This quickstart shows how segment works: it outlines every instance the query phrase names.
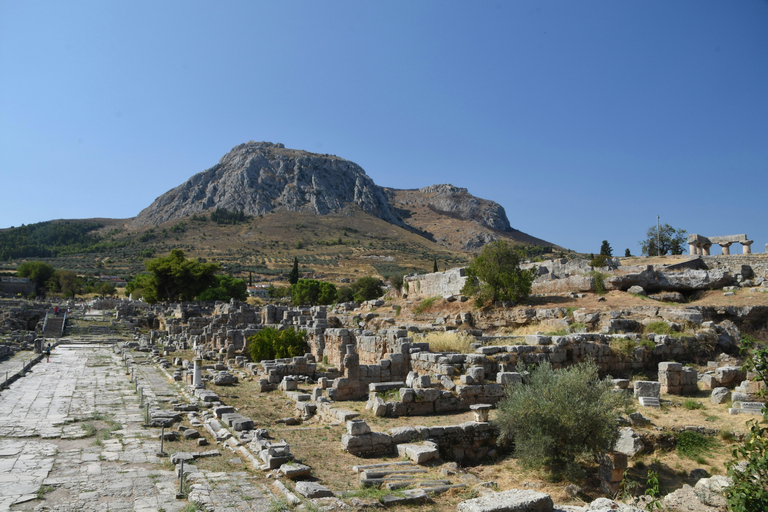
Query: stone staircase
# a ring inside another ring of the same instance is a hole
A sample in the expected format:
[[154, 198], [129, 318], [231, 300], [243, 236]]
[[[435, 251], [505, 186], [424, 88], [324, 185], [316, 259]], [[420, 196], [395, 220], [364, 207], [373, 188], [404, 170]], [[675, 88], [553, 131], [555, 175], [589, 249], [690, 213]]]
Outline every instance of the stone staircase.
[[60, 338], [63, 333], [65, 322], [65, 318], [61, 317], [57, 317], [49, 316], [47, 319], [43, 336], [47, 338]]

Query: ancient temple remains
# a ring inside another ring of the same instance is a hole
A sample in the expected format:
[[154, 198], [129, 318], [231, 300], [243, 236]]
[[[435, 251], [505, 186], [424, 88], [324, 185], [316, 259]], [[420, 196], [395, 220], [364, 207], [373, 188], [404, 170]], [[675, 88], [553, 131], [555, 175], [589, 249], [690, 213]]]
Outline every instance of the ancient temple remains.
[[723, 255], [730, 255], [730, 246], [734, 243], [741, 243], [743, 254], [751, 254], [751, 245], [754, 241], [747, 239], [747, 234], [729, 235], [725, 236], [707, 237], [696, 234], [690, 234], [688, 237], [689, 251], [690, 255], [710, 255], [710, 249], [713, 244], [721, 245]]

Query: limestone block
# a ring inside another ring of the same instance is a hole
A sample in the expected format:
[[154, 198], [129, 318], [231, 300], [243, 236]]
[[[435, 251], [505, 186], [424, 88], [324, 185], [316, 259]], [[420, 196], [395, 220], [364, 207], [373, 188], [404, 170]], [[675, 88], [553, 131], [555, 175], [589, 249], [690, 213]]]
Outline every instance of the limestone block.
[[494, 383], [491, 383], [483, 385], [483, 390], [482, 395], [486, 397], [500, 397], [504, 395], [504, 389], [502, 385]]
[[423, 443], [419, 444], [401, 444], [397, 445], [398, 457], [407, 458], [417, 464], [422, 464], [431, 460], [437, 459], [439, 456], [438, 450], [434, 444], [435, 443]]
[[723, 386], [728, 386], [733, 385], [738, 382], [744, 378], [744, 374], [740, 368], [736, 367], [727, 366], [715, 369], [715, 376], [720, 384]]
[[550, 496], [544, 493], [531, 490], [520, 490], [515, 489], [491, 494], [461, 502], [457, 506], [457, 512], [552, 512], [554, 508], [553, 502]]
[[413, 379], [413, 386], [411, 387], [418, 388], [429, 388], [431, 385], [431, 380], [428, 374], [423, 376], [419, 376]]
[[416, 428], [405, 426], [403, 427], [396, 427], [389, 430], [389, 434], [392, 439], [394, 443], [399, 444], [412, 442], [421, 438], [420, 435]]
[[722, 404], [726, 402], [731, 399], [731, 391], [726, 387], [717, 387], [712, 390], [711, 399], [712, 404]]
[[415, 401], [433, 402], [439, 398], [441, 391], [436, 388], [418, 388], [414, 390], [415, 394]]
[[526, 335], [526, 343], [529, 345], [549, 345], [551, 342], [551, 338], [547, 336], [539, 335]]
[[279, 471], [288, 478], [293, 479], [305, 477], [309, 477], [311, 473], [311, 469], [308, 465], [301, 464], [294, 462], [289, 463], [285, 463], [280, 466]]
[[358, 436], [371, 433], [371, 429], [365, 421], [361, 419], [356, 419], [347, 421], [347, 434], [354, 436]]
[[444, 375], [442, 377], [441, 375], [440, 383], [444, 389], [449, 390], [453, 390], [456, 386], [454, 382], [448, 377]]
[[476, 384], [476, 383], [474, 379], [471, 375], [464, 374], [466, 375], [462, 375], [459, 377], [459, 381], [461, 385], [471, 385]]
[[660, 398], [660, 383], [656, 381], [635, 381], [634, 386], [634, 398], [645, 397], [649, 397]]
[[699, 382], [700, 385], [703, 390], [713, 390], [719, 386], [719, 383], [717, 379], [714, 374], [708, 373], [701, 375]]
[[296, 483], [295, 490], [300, 494], [310, 499], [319, 498], [333, 497], [334, 495], [333, 491], [322, 485], [316, 482], [302, 481]]
[[467, 375], [472, 377], [474, 383], [481, 384], [484, 382], [484, 368], [481, 366], [475, 366], [467, 369]]
[[631, 457], [638, 453], [644, 449], [644, 445], [639, 435], [630, 427], [624, 427], [619, 430], [619, 437], [616, 442], [613, 449], [630, 457]]
[[478, 385], [457, 385], [455, 389], [457, 393], [460, 398], [465, 398], [477, 396], [482, 394], [483, 387]]
[[496, 382], [502, 385], [512, 385], [517, 384], [522, 382], [522, 374], [515, 372], [498, 372]]

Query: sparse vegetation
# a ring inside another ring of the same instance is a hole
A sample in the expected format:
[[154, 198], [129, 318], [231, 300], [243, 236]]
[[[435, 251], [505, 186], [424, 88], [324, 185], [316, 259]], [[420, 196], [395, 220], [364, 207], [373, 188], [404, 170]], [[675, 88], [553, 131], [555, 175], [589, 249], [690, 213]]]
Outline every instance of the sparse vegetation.
[[672, 335], [674, 332], [671, 327], [667, 322], [663, 321], [655, 321], [651, 322], [644, 327], [644, 334], [652, 333], [662, 335]]
[[434, 297], [426, 298], [419, 302], [413, 309], [414, 314], [421, 314], [432, 306], [436, 301], [441, 298], [436, 296]]
[[418, 338], [418, 342], [425, 342], [429, 343], [429, 348], [430, 352], [448, 352], [469, 353], [473, 352], [470, 345], [476, 341], [475, 337], [463, 331], [432, 331]]
[[514, 442], [514, 453], [526, 465], [532, 467], [544, 467], [573, 474], [579, 473], [576, 462], [579, 456], [592, 454], [610, 448], [618, 436], [617, 413], [626, 407], [628, 399], [622, 394], [614, 393], [611, 381], [599, 379], [597, 367], [593, 362], [581, 363], [562, 370], [556, 370], [546, 362], [532, 368], [523, 385], [508, 387], [506, 395], [499, 404], [497, 423], [499, 424], [502, 442]]
[[304, 354], [307, 350], [305, 335], [304, 331], [297, 331], [292, 327], [288, 329], [279, 331], [273, 328], [266, 328], [259, 331], [248, 339], [248, 349], [251, 360], [255, 362], [280, 358], [288, 358], [298, 356]]
[[512, 301], [517, 302], [525, 300], [531, 294], [531, 286], [535, 276], [533, 269], [525, 270], [520, 268], [520, 255], [504, 241], [496, 241], [484, 246], [481, 252], [466, 269], [467, 278], [461, 293], [475, 297], [475, 306], [480, 307], [491, 304], [497, 301]]

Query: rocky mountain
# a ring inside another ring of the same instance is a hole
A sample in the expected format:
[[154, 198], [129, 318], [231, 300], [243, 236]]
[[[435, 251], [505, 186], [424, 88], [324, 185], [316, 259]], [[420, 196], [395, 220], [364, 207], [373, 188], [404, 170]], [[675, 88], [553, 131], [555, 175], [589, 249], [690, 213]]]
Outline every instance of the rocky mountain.
[[220, 208], [249, 215], [262, 215], [278, 209], [302, 212], [312, 212], [319, 215], [342, 212], [351, 205], [356, 205], [365, 212], [388, 222], [403, 226], [402, 222], [388, 202], [385, 194], [358, 165], [336, 156], [315, 154], [298, 150], [286, 149], [283, 144], [251, 141], [236, 147], [224, 156], [216, 166], [195, 175], [186, 182], [160, 196], [130, 223], [131, 227], [146, 227]]
[[473, 251], [494, 240], [505, 239], [537, 245], [551, 245], [546, 242], [511, 228], [504, 209], [497, 203], [472, 196], [467, 190], [447, 184], [431, 186], [416, 190], [380, 188], [357, 164], [333, 155], [317, 154], [287, 148], [282, 144], [252, 141], [233, 148], [215, 166], [193, 176], [185, 183], [163, 194], [128, 224], [133, 228], [146, 228], [219, 208], [251, 215], [261, 215], [280, 210], [313, 213], [317, 215], [352, 215], [360, 210], [387, 222], [413, 231], [454, 250]]
[[466, 188], [461, 188], [448, 184], [440, 184], [412, 190], [396, 189], [386, 189], [390, 202], [408, 225], [412, 228], [431, 235], [439, 243], [463, 250], [474, 251], [492, 241], [503, 239], [535, 245], [553, 245], [548, 242], [529, 235], [511, 227], [504, 208], [494, 201], [478, 198], [470, 194]]

